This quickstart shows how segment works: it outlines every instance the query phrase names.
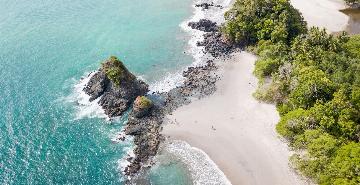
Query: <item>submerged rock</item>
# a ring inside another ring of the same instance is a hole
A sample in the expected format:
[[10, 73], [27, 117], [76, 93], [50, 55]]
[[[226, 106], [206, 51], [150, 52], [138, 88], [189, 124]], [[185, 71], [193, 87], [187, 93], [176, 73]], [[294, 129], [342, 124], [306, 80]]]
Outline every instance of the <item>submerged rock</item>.
[[127, 69], [124, 65], [118, 58], [114, 57], [110, 57], [109, 59], [103, 62], [101, 67], [91, 78], [88, 83], [83, 90], [90, 96], [90, 102], [100, 97], [99, 103], [105, 111], [105, 112], [109, 117], [113, 117], [122, 115], [124, 111], [126, 111], [137, 96], [142, 96], [148, 92], [148, 85], [144, 82], [138, 79], [131, 73]]
[[188, 25], [190, 27], [193, 29], [195, 29], [206, 32], [213, 32], [218, 31], [218, 28], [217, 23], [211, 21], [206, 19], [202, 19], [197, 22], [189, 22]]

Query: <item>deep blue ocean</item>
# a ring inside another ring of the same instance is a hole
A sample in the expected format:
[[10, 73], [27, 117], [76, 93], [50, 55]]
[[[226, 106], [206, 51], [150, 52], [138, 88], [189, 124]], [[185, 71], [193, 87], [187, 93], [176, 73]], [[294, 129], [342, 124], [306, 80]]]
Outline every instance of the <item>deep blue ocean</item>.
[[[77, 101], [67, 101], [77, 96], [75, 87], [82, 77], [99, 67], [101, 61], [112, 55], [118, 56], [134, 74], [140, 76], [151, 85], [192, 62], [192, 57], [184, 53], [189, 38], [178, 25], [192, 15], [191, 0], [93, 0], [89, 1], [79, 0], [0, 0], [0, 184], [87, 184], [122, 184], [122, 176], [119, 169], [119, 161], [125, 154], [131, 143], [114, 143], [112, 139], [125, 123], [121, 118], [110, 122], [95, 113], [82, 113], [84, 106], [79, 106]], [[152, 184], [186, 184], [186, 177], [181, 167], [171, 163], [151, 173], [150, 180]]]

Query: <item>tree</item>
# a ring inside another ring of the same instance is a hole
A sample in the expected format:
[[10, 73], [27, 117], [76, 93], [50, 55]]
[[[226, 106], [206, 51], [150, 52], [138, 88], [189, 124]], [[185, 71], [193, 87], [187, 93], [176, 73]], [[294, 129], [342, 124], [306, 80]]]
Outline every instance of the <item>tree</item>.
[[255, 43], [260, 40], [270, 40], [275, 43], [278, 42], [283, 42], [288, 44], [297, 36], [306, 32], [306, 25], [300, 13], [290, 4], [288, 0], [237, 0], [231, 10], [225, 13], [225, 18], [227, 21], [223, 29], [223, 31], [231, 41], [239, 43]]

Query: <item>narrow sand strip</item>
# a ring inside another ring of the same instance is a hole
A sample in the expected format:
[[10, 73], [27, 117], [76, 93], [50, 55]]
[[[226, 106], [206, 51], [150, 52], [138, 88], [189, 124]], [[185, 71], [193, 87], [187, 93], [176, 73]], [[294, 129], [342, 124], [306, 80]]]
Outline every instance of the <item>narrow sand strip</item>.
[[346, 8], [346, 6], [343, 0], [290, 0], [291, 4], [301, 12], [304, 18], [307, 22], [309, 27], [314, 26], [325, 28], [330, 32], [337, 32], [345, 30], [346, 26], [348, 25], [349, 17], [343, 13], [338, 10]]
[[223, 77], [218, 83], [218, 90], [212, 95], [203, 99], [195, 101], [188, 105], [181, 107], [168, 117], [170, 121], [177, 124], [169, 124], [164, 127], [163, 134], [170, 136], [173, 139], [179, 139], [188, 142], [190, 145], [204, 150], [226, 175], [234, 185], [245, 185], [249, 184], [253, 185], [257, 184], [262, 185], [266, 184], [277, 185], [292, 185], [305, 184], [292, 171], [288, 164], [289, 151], [285, 143], [280, 140], [275, 130], [275, 124], [279, 121], [279, 116], [274, 105], [265, 104], [259, 102], [253, 98], [252, 94], [255, 90], [257, 85], [257, 80], [252, 73], [254, 69], [255, 56], [246, 52], [233, 54], [235, 55], [223, 65]]

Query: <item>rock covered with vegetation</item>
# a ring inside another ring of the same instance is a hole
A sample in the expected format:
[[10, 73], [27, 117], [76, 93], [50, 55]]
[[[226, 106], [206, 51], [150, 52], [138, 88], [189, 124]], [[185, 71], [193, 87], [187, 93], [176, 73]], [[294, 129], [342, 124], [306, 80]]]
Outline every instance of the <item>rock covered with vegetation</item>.
[[135, 100], [133, 106], [133, 112], [135, 117], [140, 118], [147, 115], [152, 107], [153, 107], [153, 102], [151, 100], [144, 96], [138, 96]]
[[360, 49], [360, 35], [348, 37], [345, 33], [337, 36], [331, 35], [325, 31], [315, 27], [308, 30], [299, 12], [291, 6], [288, 0], [237, 0], [234, 6], [226, 15], [227, 22], [222, 31], [234, 42], [243, 42], [254, 45], [253, 50], [259, 57], [255, 67], [254, 73], [260, 79], [259, 87], [255, 95], [258, 99], [276, 104], [281, 117], [276, 129], [283, 136], [288, 140], [291, 147], [297, 152], [291, 158], [292, 163], [304, 174], [320, 184], [356, 185], [360, 183]]
[[127, 69], [121, 61], [117, 57], [112, 56], [107, 60], [103, 62], [101, 68], [93, 75], [84, 89], [84, 90], [90, 97], [90, 102], [100, 97], [99, 103], [104, 109], [106, 114], [110, 117], [119, 116], [123, 114], [123, 112], [127, 110], [135, 98], [139, 96], [143, 95], [148, 92], [148, 85], [142, 81], [138, 79], [131, 73]]

